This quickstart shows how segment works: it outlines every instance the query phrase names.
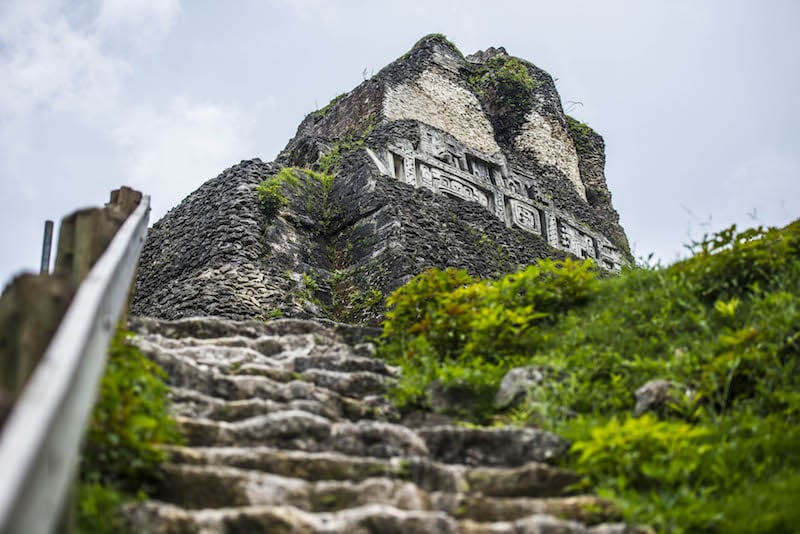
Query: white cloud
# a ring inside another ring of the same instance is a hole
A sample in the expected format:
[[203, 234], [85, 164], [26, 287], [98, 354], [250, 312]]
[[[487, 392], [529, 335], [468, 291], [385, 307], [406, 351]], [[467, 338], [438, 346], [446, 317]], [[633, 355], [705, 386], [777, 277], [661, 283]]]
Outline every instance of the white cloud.
[[103, 0], [96, 22], [97, 34], [104, 39], [117, 44], [132, 45], [139, 49], [150, 50], [157, 46], [173, 26], [180, 12], [180, 0]]
[[25, 2], [24, 0], [8, 3], [0, 15], [0, 80], [0, 118], [4, 121], [21, 118], [38, 109], [76, 112], [88, 115], [104, 112], [116, 100], [122, 80], [131, 70], [124, 60], [106, 55], [96, 37], [70, 23], [62, 6], [54, 2]]
[[195, 103], [183, 98], [175, 98], [165, 109], [141, 108], [134, 110], [115, 132], [115, 140], [124, 152], [124, 169], [131, 184], [152, 196], [155, 209], [154, 218], [158, 217], [166, 208], [174, 205], [195, 188], [235, 162], [252, 156], [251, 136], [255, 115], [243, 113], [239, 108], [221, 106], [211, 103]]
[[349, 6], [333, 3], [327, 0], [272, 0], [272, 5], [276, 7], [289, 10], [302, 22], [308, 22], [312, 21], [317, 22], [321, 20], [329, 21], [337, 17], [340, 10]]

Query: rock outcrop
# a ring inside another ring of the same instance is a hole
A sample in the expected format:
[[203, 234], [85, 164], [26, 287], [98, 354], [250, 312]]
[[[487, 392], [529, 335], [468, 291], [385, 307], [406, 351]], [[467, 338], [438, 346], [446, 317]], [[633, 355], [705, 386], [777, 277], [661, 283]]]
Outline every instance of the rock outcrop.
[[166, 321], [131, 319], [141, 350], [169, 373], [173, 409], [182, 427], [186, 445], [169, 449], [170, 460], [163, 468], [163, 478], [153, 500], [128, 505], [124, 513], [134, 532], [158, 534], [266, 532], [275, 533], [490, 533], [637, 534], [645, 530], [618, 523], [619, 512], [607, 499], [570, 493], [566, 488], [580, 480], [576, 474], [553, 465], [566, 451], [569, 443], [552, 433], [532, 428], [466, 428], [443, 423], [418, 428], [403, 420], [382, 395], [395, 379], [397, 370], [372, 357], [374, 348], [363, 340], [370, 330], [327, 322], [291, 319], [239, 322], [208, 318]]
[[[604, 270], [617, 271], [631, 256], [605, 181], [603, 141], [592, 129], [564, 115], [552, 78], [542, 70], [497, 48], [465, 57], [441, 36], [428, 36], [417, 43], [411, 51], [350, 92], [307, 116], [276, 162], [244, 161], [203, 185], [152, 227], [142, 256], [132, 312], [170, 320], [204, 314], [236, 319], [283, 317], [319, 317], [374, 324], [381, 318], [383, 297], [426, 268], [454, 266], [485, 278], [507, 273], [543, 257], [592, 257]], [[290, 202], [272, 217], [261, 211], [256, 196], [257, 184], [288, 166], [335, 173], [333, 183], [322, 183], [311, 174], [297, 170], [298, 184], [285, 183], [281, 190]]]

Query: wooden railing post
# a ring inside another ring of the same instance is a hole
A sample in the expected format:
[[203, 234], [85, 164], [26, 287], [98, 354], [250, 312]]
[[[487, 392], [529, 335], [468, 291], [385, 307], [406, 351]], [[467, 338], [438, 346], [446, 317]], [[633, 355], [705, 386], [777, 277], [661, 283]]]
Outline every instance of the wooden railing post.
[[79, 448], [105, 363], [107, 349], [114, 327], [127, 304], [126, 300], [147, 230], [149, 199], [126, 187], [113, 192], [106, 208], [81, 210], [63, 219], [60, 231], [54, 275], [20, 275], [6, 288], [0, 301], [0, 417], [0, 464], [0, 532], [52, 533], [59, 524], [59, 510], [67, 510], [67, 516], [61, 516], [63, 526], [68, 530], [69, 496], [78, 464]]

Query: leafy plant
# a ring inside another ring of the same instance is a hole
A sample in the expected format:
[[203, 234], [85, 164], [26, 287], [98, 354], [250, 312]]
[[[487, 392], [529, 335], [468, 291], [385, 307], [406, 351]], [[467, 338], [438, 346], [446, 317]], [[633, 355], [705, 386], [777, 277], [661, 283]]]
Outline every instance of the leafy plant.
[[118, 504], [132, 496], [142, 496], [152, 491], [160, 478], [159, 464], [167, 458], [162, 444], [180, 444], [181, 438], [177, 424], [168, 414], [166, 375], [160, 367], [146, 358], [128, 339], [129, 333], [118, 329], [110, 345], [106, 371], [101, 381], [99, 397], [94, 408], [81, 456], [78, 527], [85, 532], [117, 531], [118, 521], [114, 513]]
[[[628, 521], [652, 524], [658, 532], [793, 532], [800, 521], [800, 508], [789, 504], [800, 492], [800, 369], [800, 221], [781, 229], [726, 230], [692, 245], [696, 255], [672, 266], [630, 270], [617, 277], [597, 279], [591, 264], [545, 262], [498, 280], [475, 280], [462, 270], [424, 272], [389, 297], [381, 354], [402, 367], [402, 376], [393, 396], [399, 407], [431, 406], [433, 392], [450, 389], [466, 400], [456, 415], [471, 421], [538, 424], [565, 436], [575, 444], [564, 464], [585, 474], [584, 488], [617, 500]], [[551, 370], [544, 385], [535, 389], [523, 404], [499, 413], [491, 401], [506, 370], [525, 364]], [[634, 419], [635, 390], [652, 379], [664, 379], [676, 385], [665, 410]]]
[[292, 168], [282, 168], [277, 175], [268, 178], [264, 180], [257, 186], [256, 191], [259, 204], [262, 210], [267, 217], [274, 217], [280, 209], [288, 204], [288, 198], [283, 194], [283, 189], [286, 184], [294, 186], [300, 185], [296, 171]]
[[585, 152], [591, 148], [591, 138], [596, 135], [593, 129], [586, 124], [577, 120], [567, 114], [566, 119], [568, 130], [575, 144], [576, 148], [579, 153]]
[[498, 55], [487, 60], [485, 64], [477, 67], [476, 72], [469, 79], [470, 83], [479, 95], [487, 96], [500, 107], [518, 111], [523, 111], [529, 109], [533, 101], [533, 91], [542, 85], [532, 76], [527, 65], [519, 59], [503, 55]]
[[544, 260], [519, 272], [495, 281], [475, 281], [463, 270], [450, 269], [444, 270], [433, 269], [418, 276], [387, 298], [389, 307], [384, 324], [384, 355], [403, 366], [404, 372], [416, 386], [398, 390], [405, 404], [429, 402], [423, 390], [435, 383], [451, 390], [468, 385], [485, 400], [512, 363], [541, 345], [544, 339], [536, 326], [552, 320], [568, 307], [585, 301], [596, 288], [595, 267], [591, 261], [576, 262], [570, 259], [562, 261]]

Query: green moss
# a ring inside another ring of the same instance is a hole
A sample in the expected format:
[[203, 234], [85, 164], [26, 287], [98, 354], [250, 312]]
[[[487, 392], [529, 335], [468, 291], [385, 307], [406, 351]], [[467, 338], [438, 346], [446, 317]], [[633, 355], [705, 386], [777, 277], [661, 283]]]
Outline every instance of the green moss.
[[264, 180], [257, 186], [256, 191], [259, 204], [266, 216], [270, 218], [275, 216], [280, 209], [288, 204], [288, 200], [283, 191], [286, 185], [293, 186], [297, 186], [299, 183], [297, 171], [293, 168], [288, 167], [280, 170], [278, 174]]
[[382, 308], [384, 297], [383, 293], [377, 289], [361, 289], [356, 286], [352, 278], [352, 273], [344, 270], [336, 270], [331, 280], [332, 296], [332, 301], [327, 311], [337, 321], [348, 323], [361, 323], [369, 316], [377, 314]]
[[325, 117], [334, 106], [345, 97], [349, 94], [347, 93], [341, 93], [335, 97], [326, 105], [322, 108], [312, 113], [317, 117], [321, 118]]
[[289, 199], [286, 195], [290, 189], [302, 188], [306, 194], [306, 210], [320, 221], [322, 226], [326, 226], [332, 214], [331, 206], [327, 200], [333, 184], [334, 176], [329, 174], [308, 169], [292, 167], [285, 167], [276, 175], [267, 178], [260, 183], [256, 190], [259, 203], [263, 211], [268, 218], [275, 217], [281, 208], [289, 204]]
[[276, 308], [271, 310], [266, 314], [266, 318], [267, 320], [280, 318], [283, 317], [284, 313], [280, 308]]
[[330, 150], [322, 155], [317, 164], [321, 172], [332, 175], [336, 173], [339, 169], [342, 156], [365, 146], [366, 138], [373, 130], [375, 123], [374, 118], [370, 115], [360, 131], [356, 134], [352, 134], [335, 142]]
[[542, 84], [532, 76], [527, 65], [519, 59], [503, 55], [499, 55], [490, 59], [484, 64], [477, 67], [475, 73], [470, 76], [469, 80], [475, 92], [492, 100], [500, 107], [517, 110], [527, 110], [533, 102], [533, 92]]
[[579, 154], [586, 152], [592, 148], [592, 139], [597, 135], [594, 130], [584, 123], [578, 121], [570, 116], [566, 115], [567, 126], [577, 150]]
[[[583, 489], [615, 498], [628, 521], [652, 524], [660, 532], [791, 532], [800, 514], [795, 506], [786, 506], [788, 493], [797, 496], [800, 481], [800, 292], [800, 220], [783, 229], [725, 230], [693, 244], [694, 257], [666, 268], [633, 269], [617, 277], [597, 280], [587, 264], [541, 266], [497, 280], [474, 280], [461, 270], [433, 271], [421, 275], [391, 295], [380, 353], [404, 370], [393, 399], [401, 408], [426, 406], [431, 384], [470, 389], [479, 400], [467, 416], [479, 423], [518, 421], [557, 431], [575, 443], [565, 464], [587, 476]], [[519, 365], [538, 365], [553, 371], [546, 388], [538, 388], [522, 406], [498, 414], [491, 402], [504, 373]], [[651, 379], [666, 379], [682, 385], [681, 393], [660, 416], [632, 417], [635, 390]], [[750, 499], [759, 506], [743, 507]]]
[[439, 41], [447, 46], [456, 52], [459, 56], [463, 58], [464, 56], [457, 46], [451, 41], [443, 34], [439, 33], [432, 33], [424, 36], [413, 45], [410, 51], [405, 54], [402, 58], [406, 58], [411, 53], [416, 50], [423, 46], [424, 43], [430, 40], [435, 40]]

